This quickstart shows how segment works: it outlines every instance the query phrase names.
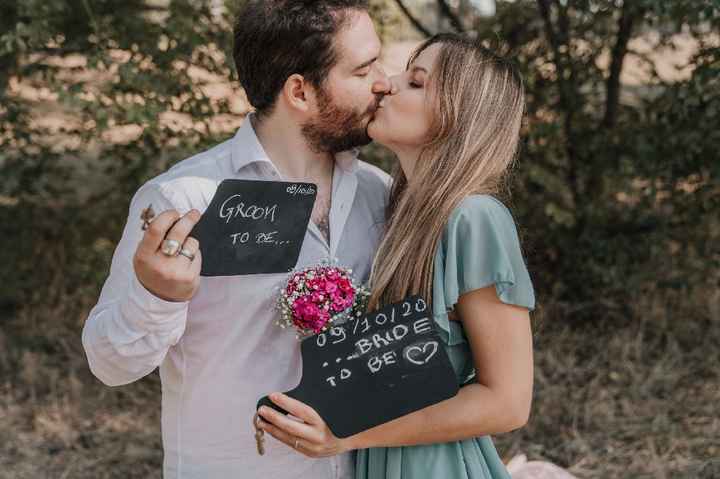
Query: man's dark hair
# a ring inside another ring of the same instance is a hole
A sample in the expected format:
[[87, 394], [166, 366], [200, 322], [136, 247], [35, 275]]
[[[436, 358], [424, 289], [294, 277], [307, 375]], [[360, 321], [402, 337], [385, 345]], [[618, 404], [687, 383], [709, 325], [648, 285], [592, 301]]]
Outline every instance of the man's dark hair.
[[233, 55], [239, 80], [245, 91], [250, 103], [261, 117], [271, 112], [287, 78], [293, 74], [300, 74], [315, 87], [320, 88], [329, 71], [337, 63], [337, 53], [334, 47], [334, 38], [347, 22], [349, 10], [368, 10], [367, 0], [248, 0], [238, 14], [234, 29], [234, 46]]

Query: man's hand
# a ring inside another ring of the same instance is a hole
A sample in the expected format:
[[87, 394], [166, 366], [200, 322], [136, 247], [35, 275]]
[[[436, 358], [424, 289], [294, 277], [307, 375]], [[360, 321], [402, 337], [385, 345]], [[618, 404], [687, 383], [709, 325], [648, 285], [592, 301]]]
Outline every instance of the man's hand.
[[313, 408], [282, 393], [272, 393], [269, 397], [273, 402], [303, 422], [292, 419], [266, 406], [261, 406], [258, 412], [263, 419], [258, 421], [258, 426], [280, 441], [308, 457], [317, 458], [336, 455], [354, 449], [351, 438], [340, 439], [335, 436], [320, 416]]
[[[198, 240], [187, 236], [202, 215], [198, 211], [193, 209], [181, 217], [177, 210], [169, 210], [165, 211], [156, 217], [150, 224], [134, 255], [133, 264], [136, 275], [141, 284], [150, 292], [163, 300], [176, 302], [187, 301], [193, 297], [198, 288], [202, 261]], [[186, 251], [195, 256], [192, 261], [184, 255], [166, 256], [160, 249], [162, 243], [166, 238], [178, 241]]]

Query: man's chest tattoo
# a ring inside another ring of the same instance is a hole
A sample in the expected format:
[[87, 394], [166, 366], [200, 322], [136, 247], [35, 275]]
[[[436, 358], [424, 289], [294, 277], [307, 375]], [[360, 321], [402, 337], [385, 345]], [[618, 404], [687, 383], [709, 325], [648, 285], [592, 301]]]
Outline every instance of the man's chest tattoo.
[[319, 197], [316, 207], [316, 210], [313, 215], [313, 220], [327, 242], [329, 243], [330, 230], [329, 219], [329, 215], [331, 207], [331, 197]]

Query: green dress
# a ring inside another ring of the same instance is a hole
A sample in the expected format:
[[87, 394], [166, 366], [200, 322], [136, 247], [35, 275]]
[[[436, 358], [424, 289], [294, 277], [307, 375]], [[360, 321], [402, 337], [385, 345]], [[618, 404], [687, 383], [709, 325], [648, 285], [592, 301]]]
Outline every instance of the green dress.
[[[521, 306], [533, 310], [535, 303], [533, 288], [521, 251], [516, 227], [510, 212], [500, 201], [489, 195], [474, 195], [467, 198], [452, 212], [435, 255], [433, 285], [433, 317], [456, 374], [459, 386], [473, 381], [475, 373], [470, 349], [461, 322], [448, 320], [448, 313], [456, 304], [461, 294], [494, 284], [499, 298], [505, 303]], [[372, 448], [357, 451], [355, 479], [511, 479], [496, 450], [490, 435], [458, 441], [426, 445]]]

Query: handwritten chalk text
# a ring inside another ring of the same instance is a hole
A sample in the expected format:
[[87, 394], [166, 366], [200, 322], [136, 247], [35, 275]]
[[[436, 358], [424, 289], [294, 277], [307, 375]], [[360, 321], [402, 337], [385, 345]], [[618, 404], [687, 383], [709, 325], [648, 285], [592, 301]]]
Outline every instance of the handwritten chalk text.
[[234, 194], [226, 199], [221, 205], [219, 211], [219, 217], [225, 220], [226, 224], [239, 216], [245, 219], [258, 220], [269, 220], [272, 224], [275, 220], [275, 216], [277, 212], [277, 204], [270, 206], [246, 205], [240, 201], [241, 194]]
[[315, 189], [312, 185], [303, 186], [295, 184], [287, 187], [286, 192], [294, 196], [299, 194], [304, 195], [311, 195], [316, 193]]

